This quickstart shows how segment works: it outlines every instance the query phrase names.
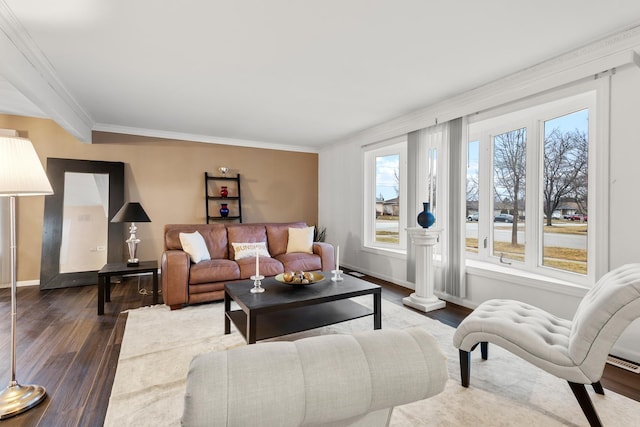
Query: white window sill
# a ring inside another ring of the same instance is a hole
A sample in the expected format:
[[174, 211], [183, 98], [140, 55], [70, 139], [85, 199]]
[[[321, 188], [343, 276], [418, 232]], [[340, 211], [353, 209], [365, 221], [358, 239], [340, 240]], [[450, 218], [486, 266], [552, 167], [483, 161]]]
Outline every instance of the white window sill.
[[406, 250], [395, 249], [389, 248], [374, 247], [368, 246], [362, 246], [362, 251], [372, 253], [378, 255], [387, 256], [400, 259], [406, 259]]
[[501, 266], [491, 263], [466, 259], [466, 274], [469, 275], [482, 277], [500, 281], [554, 292], [572, 296], [583, 297], [589, 289], [586, 286], [543, 275]]

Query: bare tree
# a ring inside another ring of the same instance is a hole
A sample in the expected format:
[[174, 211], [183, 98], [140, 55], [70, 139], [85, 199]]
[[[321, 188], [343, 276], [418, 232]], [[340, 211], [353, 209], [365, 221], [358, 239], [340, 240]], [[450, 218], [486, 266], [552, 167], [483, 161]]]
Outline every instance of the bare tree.
[[394, 186], [394, 190], [397, 198], [398, 196], [399, 198], [400, 191], [399, 187], [400, 183], [399, 170], [398, 168], [394, 168], [394, 181], [395, 185]]
[[553, 213], [563, 200], [570, 198], [574, 199], [583, 213], [587, 212], [582, 208], [586, 206], [587, 182], [588, 147], [587, 135], [583, 132], [578, 130], [563, 133], [556, 127], [545, 139], [544, 175], [543, 192], [544, 204], [543, 208], [546, 215], [546, 224], [551, 227]]
[[478, 175], [468, 176], [466, 182], [466, 198], [467, 202], [477, 202], [479, 197], [479, 188]]
[[521, 202], [524, 202], [526, 165], [526, 128], [522, 128], [498, 135], [494, 137], [494, 189], [496, 197], [508, 203], [512, 206], [513, 221], [512, 226], [511, 241], [512, 245], [517, 245], [517, 230], [518, 218]]

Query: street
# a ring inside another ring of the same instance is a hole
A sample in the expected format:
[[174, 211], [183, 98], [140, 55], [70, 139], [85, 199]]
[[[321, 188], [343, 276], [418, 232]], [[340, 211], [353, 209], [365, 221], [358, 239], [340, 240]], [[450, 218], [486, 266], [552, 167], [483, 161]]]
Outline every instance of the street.
[[[587, 245], [587, 234], [568, 234], [552, 233], [544, 232], [544, 245], [547, 247], [556, 247], [578, 249], [586, 250]], [[511, 242], [511, 224], [505, 223], [494, 223], [494, 240], [501, 242]], [[379, 231], [398, 231], [398, 221], [376, 220], [376, 229]], [[466, 222], [466, 237], [477, 237], [478, 231], [478, 222]], [[523, 224], [519, 224], [518, 239], [519, 243], [524, 243], [524, 235]], [[556, 225], [559, 227], [571, 227], [585, 225], [581, 223], [564, 223]]]

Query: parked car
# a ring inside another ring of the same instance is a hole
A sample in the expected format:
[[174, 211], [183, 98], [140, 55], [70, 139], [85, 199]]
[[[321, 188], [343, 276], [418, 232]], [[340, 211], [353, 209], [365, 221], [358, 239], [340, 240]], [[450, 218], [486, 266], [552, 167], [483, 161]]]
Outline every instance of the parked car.
[[569, 215], [565, 215], [565, 217], [567, 220], [574, 221], [582, 221], [587, 222], [587, 215], [585, 214], [571, 214]]
[[514, 215], [501, 213], [494, 216], [494, 222], [500, 222], [513, 223], [513, 216]]
[[[552, 215], [552, 219], [559, 220], [563, 218], [559, 213], [555, 212]], [[547, 215], [545, 214], [543, 214], [543, 218], [546, 219], [547, 219]]]
[[468, 221], [478, 221], [478, 213], [472, 213], [474, 214], [470, 214], [467, 218]]

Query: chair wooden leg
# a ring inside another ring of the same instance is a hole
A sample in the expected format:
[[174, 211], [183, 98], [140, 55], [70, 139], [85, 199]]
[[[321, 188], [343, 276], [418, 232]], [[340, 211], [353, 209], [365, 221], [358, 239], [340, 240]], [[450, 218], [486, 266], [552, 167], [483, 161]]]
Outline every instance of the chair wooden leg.
[[593, 390], [594, 388], [595, 393], [602, 395], [605, 395], [604, 390], [600, 382], [600, 381], [597, 382], [592, 384]]
[[580, 384], [568, 381], [570, 387], [573, 393], [581, 407], [591, 427], [601, 427], [602, 424], [595, 409], [584, 384]]
[[470, 373], [471, 353], [460, 349], [459, 350], [460, 369], [461, 377], [461, 382], [463, 387], [469, 387]]
[[483, 360], [487, 360], [488, 358], [488, 342], [481, 342], [481, 355]]

